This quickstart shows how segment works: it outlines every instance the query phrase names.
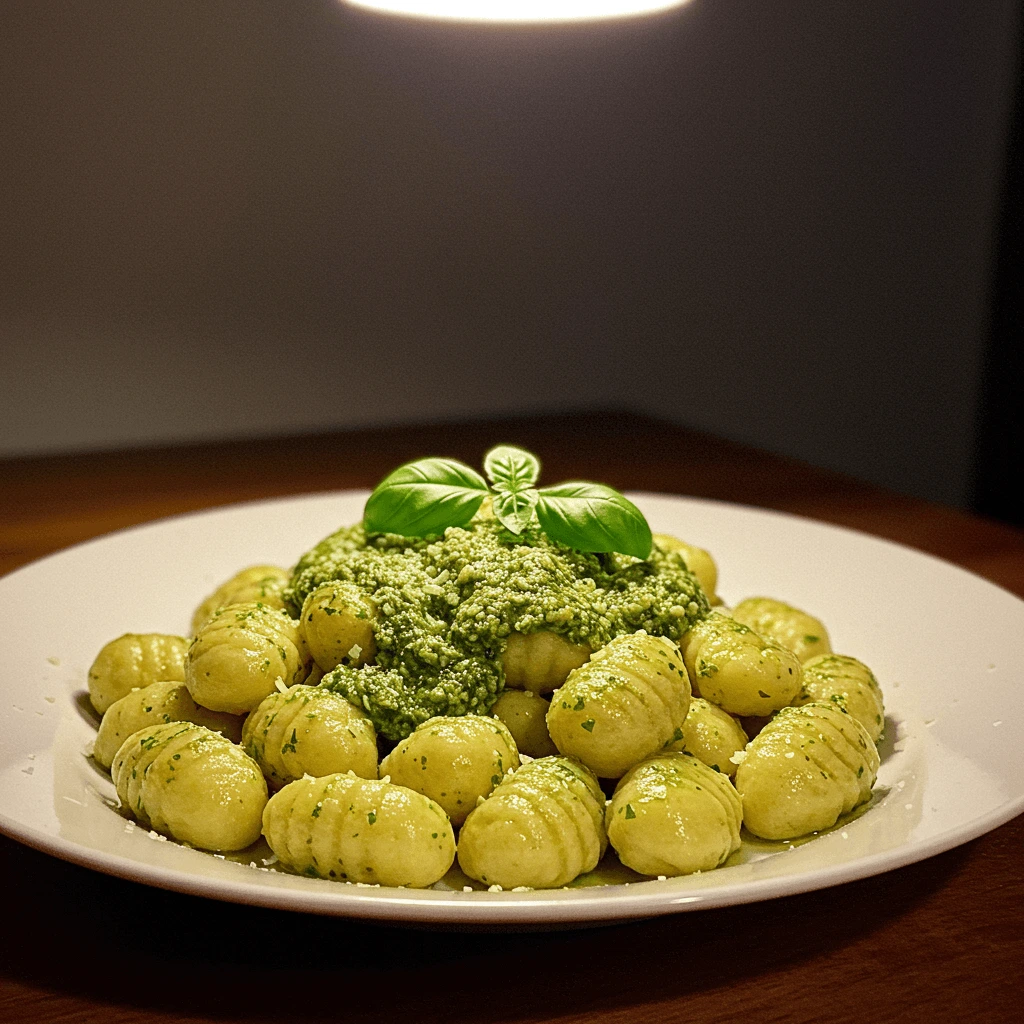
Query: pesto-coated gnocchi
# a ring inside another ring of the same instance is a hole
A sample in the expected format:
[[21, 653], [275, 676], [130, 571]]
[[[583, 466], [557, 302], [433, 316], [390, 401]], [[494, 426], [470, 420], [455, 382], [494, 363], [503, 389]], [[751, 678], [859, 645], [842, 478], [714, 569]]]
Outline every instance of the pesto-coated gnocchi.
[[147, 827], [199, 848], [217, 851], [239, 850], [253, 843], [260, 834], [262, 813], [267, 801], [267, 785], [257, 765], [243, 750], [218, 733], [194, 723], [172, 722], [142, 729], [127, 738], [114, 756], [111, 772], [119, 800], [126, 811]]
[[802, 684], [801, 664], [794, 654], [773, 640], [761, 636], [748, 627], [723, 614], [714, 612], [704, 620], [695, 624], [683, 639], [682, 649], [686, 667], [694, 692], [734, 715], [745, 716], [763, 716], [788, 705], [799, 692]]
[[743, 800], [744, 823], [749, 831], [765, 839], [789, 839], [831, 827], [840, 817], [868, 799], [878, 771], [879, 757], [873, 741], [858, 721], [834, 703], [811, 703], [781, 710], [750, 743], [736, 774], [736, 787]]
[[418, 792], [386, 781], [366, 780], [346, 772], [317, 779], [307, 777], [290, 783], [270, 798], [263, 815], [263, 835], [282, 863], [295, 871], [313, 877], [395, 886], [427, 887], [441, 879], [453, 863], [455, 852], [454, 829], [441, 807]]
[[528, 634], [513, 632], [508, 636], [502, 657], [506, 686], [515, 689], [524, 689], [540, 694], [548, 694], [563, 684], [572, 670], [586, 663], [591, 654], [591, 648], [583, 644], [575, 644], [553, 632], [545, 630]]
[[115, 702], [133, 690], [158, 681], [181, 681], [185, 680], [184, 663], [189, 641], [181, 636], [162, 634], [135, 634], [129, 633], [109, 642], [101, 649], [88, 672], [89, 697], [94, 709], [102, 714]]
[[534, 758], [556, 755], [558, 751], [550, 737], [546, 722], [546, 716], [550, 706], [550, 701], [528, 690], [505, 689], [491, 710], [491, 714], [506, 725], [512, 735], [519, 753]]
[[742, 807], [740, 798], [727, 776], [714, 770], [695, 758], [679, 752], [666, 752], [649, 758], [632, 768], [620, 781], [606, 812], [606, 826], [610, 843], [623, 863], [642, 874], [670, 876], [709, 870], [721, 865], [739, 848]]
[[219, 609], [197, 634], [188, 650], [185, 662], [184, 680], [194, 700], [205, 707], [234, 714], [248, 713], [277, 688], [278, 680], [285, 688], [304, 681], [309, 671], [308, 653], [296, 623], [284, 612], [256, 602], [225, 606]]
[[154, 682], [148, 686], [134, 690], [111, 705], [103, 716], [94, 745], [93, 758], [108, 771], [119, 748], [127, 737], [141, 729], [172, 722], [192, 722], [220, 733], [233, 742], [237, 742], [241, 737], [242, 721], [237, 717], [209, 710], [195, 704], [183, 682]]
[[547, 719], [549, 734], [560, 752], [580, 760], [602, 778], [617, 778], [642, 759], [680, 738], [689, 707], [690, 688], [680, 651], [671, 640], [641, 632], [617, 637], [591, 657], [588, 663], [572, 672], [564, 685], [553, 696]]
[[608, 844], [603, 821], [604, 796], [593, 774], [580, 763], [566, 757], [550, 757], [528, 762], [506, 778], [491, 794], [470, 813], [459, 835], [458, 863], [466, 875], [490, 886], [548, 888], [565, 886], [580, 874], [594, 869]]
[[375, 612], [372, 601], [355, 585], [342, 582], [332, 582], [320, 586], [309, 594], [303, 604], [300, 615], [301, 629], [310, 652], [317, 666], [326, 673], [340, 665], [355, 667], [373, 663], [376, 656], [376, 644], [373, 629]]
[[[409, 464], [390, 476], [367, 505], [366, 521], [341, 528], [301, 556], [293, 570], [254, 564], [220, 585], [193, 612], [193, 640], [162, 634], [126, 634], [103, 647], [89, 671], [89, 697], [102, 716], [93, 759], [109, 769], [124, 812], [169, 837], [209, 851], [243, 850], [264, 835], [275, 855], [264, 867], [337, 882], [449, 889], [471, 880], [491, 889], [560, 888], [598, 867], [610, 844], [607, 879], [625, 869], [647, 876], [679, 876], [732, 863], [744, 827], [765, 840], [788, 840], [826, 828], [869, 799], [880, 762], [875, 744], [885, 723], [881, 691], [871, 671], [855, 658], [833, 654], [823, 622], [774, 598], [750, 597], [730, 611], [717, 593], [718, 567], [710, 552], [663, 533], [648, 536], [637, 508], [615, 506], [630, 522], [630, 537], [602, 517], [600, 489], [574, 484], [517, 497], [503, 490], [516, 464], [515, 449], [505, 446], [484, 463], [496, 491], [484, 499], [474, 477], [452, 486], [463, 525], [449, 525], [426, 479], [463, 473], [450, 459]], [[414, 493], [424, 515], [392, 521], [388, 506], [405, 508]], [[571, 550], [558, 537], [600, 546], [617, 537], [615, 550]], [[600, 884], [607, 877], [594, 873], [576, 884]], [[390, 528], [440, 531], [406, 536]], [[238, 860], [260, 857], [256, 847]]]
[[687, 568], [698, 580], [711, 605], [721, 604], [721, 600], [716, 593], [718, 578], [717, 565], [709, 552], [702, 548], [691, 545], [667, 534], [653, 534], [653, 542], [664, 551], [678, 553], [683, 559]]
[[228, 605], [254, 602], [258, 602], [270, 608], [284, 609], [282, 594], [291, 577], [290, 571], [271, 565], [255, 565], [242, 570], [223, 583], [198, 606], [193, 614], [191, 628], [193, 637], [209, 621], [217, 610]]
[[520, 759], [512, 735], [502, 722], [492, 717], [466, 715], [455, 717], [435, 717], [420, 725], [382, 760], [379, 770], [381, 778], [390, 776], [392, 782], [415, 790], [433, 799], [445, 810], [454, 825], [461, 825], [480, 798], [486, 797], [508, 772], [519, 767]]
[[276, 690], [264, 699], [246, 718], [242, 738], [243, 748], [258, 764], [270, 783], [278, 787], [308, 774], [317, 777], [349, 771], [363, 778], [377, 778], [377, 750], [375, 728], [365, 713], [338, 695], [321, 688], [299, 684], [281, 692]]
[[761, 636], [774, 640], [794, 653], [802, 663], [816, 656], [831, 652], [830, 640], [825, 626], [818, 618], [776, 599], [765, 597], [751, 597], [742, 601], [733, 608], [731, 614], [736, 621], [748, 626]]
[[682, 730], [682, 738], [672, 743], [668, 749], [689, 754], [715, 770], [730, 776], [735, 774], [737, 764], [732, 759], [737, 753], [745, 749], [748, 739], [741, 723], [717, 706], [700, 697], [693, 697]]
[[825, 654], [811, 659], [803, 665], [803, 688], [793, 703], [797, 706], [811, 702], [837, 702], [863, 726], [875, 743], [879, 742], [884, 729], [884, 707], [882, 691], [872, 671], [863, 663], [852, 657], [834, 654]]

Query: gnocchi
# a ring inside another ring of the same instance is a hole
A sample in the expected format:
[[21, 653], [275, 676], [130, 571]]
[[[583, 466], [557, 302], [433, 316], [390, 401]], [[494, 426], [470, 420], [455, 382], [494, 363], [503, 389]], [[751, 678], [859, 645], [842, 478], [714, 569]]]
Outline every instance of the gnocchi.
[[604, 796], [593, 774], [580, 763], [565, 757], [548, 757], [529, 762], [503, 780], [493, 793], [470, 813], [460, 833], [458, 852], [459, 865], [468, 876], [491, 886], [549, 888], [566, 885], [582, 873], [594, 869], [608, 844], [603, 821]]
[[286, 688], [303, 681], [309, 673], [309, 667], [305, 644], [294, 621], [284, 612], [254, 602], [224, 606], [201, 628], [189, 647], [185, 661], [184, 680], [193, 698], [197, 703], [214, 710], [238, 714], [248, 713], [281, 684]]
[[623, 863], [642, 874], [670, 876], [713, 869], [723, 864], [740, 846], [740, 830], [743, 814], [740, 797], [727, 777], [687, 754], [666, 751], [636, 765], [621, 779], [607, 808], [606, 823], [609, 841]]
[[834, 703], [813, 703], [784, 709], [752, 740], [736, 773], [736, 787], [743, 801], [743, 821], [748, 830], [765, 839], [790, 839], [831, 827], [841, 817], [869, 798], [879, 767], [879, 755], [871, 738], [858, 721]]
[[102, 719], [94, 745], [93, 756], [100, 765], [109, 770], [120, 746], [129, 735], [150, 726], [174, 722], [191, 722], [221, 733], [234, 742], [241, 738], [241, 720], [234, 716], [211, 711], [196, 704], [184, 684], [172, 681], [155, 683], [134, 690], [109, 706]]
[[732, 617], [762, 636], [772, 639], [794, 653], [801, 662], [831, 652], [831, 646], [826, 627], [818, 618], [776, 599], [765, 597], [751, 597], [743, 600], [732, 609]]
[[866, 665], [852, 657], [827, 653], [811, 659], [803, 665], [803, 688], [793, 703], [799, 705], [811, 702], [837, 702], [866, 729], [873, 742], [878, 743], [884, 731], [884, 703], [881, 689], [874, 675]]
[[802, 683], [802, 666], [796, 655], [775, 641], [761, 636], [745, 625], [716, 611], [690, 629], [683, 646], [683, 656], [694, 692], [732, 714], [742, 716], [762, 716], [787, 706], [799, 693]]
[[718, 570], [717, 565], [710, 553], [704, 549], [684, 542], [670, 535], [658, 533], [653, 536], [654, 543], [667, 552], [676, 553], [683, 558], [687, 568], [697, 578], [711, 605], [721, 604], [721, 599], [717, 596]]
[[89, 699], [96, 711], [102, 714], [115, 702], [132, 691], [158, 681], [183, 681], [185, 677], [184, 663], [189, 641], [183, 637], [165, 634], [137, 634], [127, 633], [109, 642], [100, 651], [88, 671]]
[[499, 697], [491, 712], [494, 717], [504, 723], [512, 735], [519, 752], [534, 758], [555, 755], [558, 751], [550, 737], [546, 722], [546, 716], [550, 707], [550, 701], [528, 690], [506, 689]]
[[527, 690], [539, 694], [548, 694], [563, 684], [571, 671], [586, 663], [592, 652], [590, 646], [583, 644], [574, 644], [554, 632], [544, 630], [528, 634], [512, 632], [507, 639], [502, 657], [502, 664], [507, 688]]
[[575, 757], [601, 777], [618, 778], [640, 760], [681, 736], [689, 707], [690, 687], [679, 648], [668, 638], [651, 636], [641, 632], [615, 638], [585, 665], [572, 672], [564, 685], [554, 694], [546, 722], [554, 744], [562, 754]]
[[715, 770], [731, 776], [735, 774], [737, 766], [736, 755], [745, 749], [748, 738], [740, 722], [717, 706], [700, 697], [693, 697], [682, 730], [682, 738], [672, 743], [668, 749], [691, 755]]
[[486, 797], [507, 773], [519, 767], [520, 761], [516, 745], [507, 727], [497, 718], [474, 715], [452, 717], [435, 717], [419, 726], [384, 758], [380, 765], [381, 776], [428, 796], [443, 808], [454, 825], [461, 825], [480, 799]]
[[260, 768], [238, 747], [220, 734], [194, 723], [173, 722], [145, 728], [128, 736], [113, 758], [111, 773], [121, 805], [143, 824], [190, 845], [213, 851], [231, 851], [248, 847], [258, 838], [268, 790]]
[[375, 662], [376, 644], [373, 629], [375, 610], [371, 600], [351, 584], [332, 582], [319, 587], [307, 596], [300, 613], [301, 628], [308, 648], [318, 668], [326, 673], [341, 665], [356, 667]]
[[443, 877], [455, 859], [455, 842], [451, 824], [441, 807], [420, 793], [386, 781], [361, 779], [351, 774], [334, 774], [321, 778], [306, 777], [288, 784], [268, 800], [261, 827], [269, 845], [281, 862], [296, 872], [314, 877], [393, 886], [428, 887]]
[[375, 730], [369, 718], [359, 709], [335, 694], [317, 687], [298, 684], [281, 692], [274, 690], [246, 717], [241, 739], [243, 748], [257, 763], [272, 786], [280, 786], [309, 774], [317, 777], [348, 771], [365, 778], [375, 778], [377, 774], [377, 750]]
[[255, 565], [242, 570], [223, 583], [198, 606], [193, 614], [190, 628], [194, 637], [220, 608], [233, 604], [258, 602], [269, 608], [284, 609], [282, 594], [291, 577], [290, 571], [271, 565]]

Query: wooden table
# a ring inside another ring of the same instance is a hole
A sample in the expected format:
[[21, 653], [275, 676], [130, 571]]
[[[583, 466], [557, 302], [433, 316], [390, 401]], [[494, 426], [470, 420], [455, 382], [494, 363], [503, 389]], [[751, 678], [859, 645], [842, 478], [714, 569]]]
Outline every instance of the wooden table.
[[[215, 1021], [612, 1022], [758, 1022], [1005, 1021], [1021, 1019], [1024, 944], [1024, 816], [971, 843], [915, 865], [848, 885], [784, 899], [592, 930], [520, 934], [465, 934], [409, 930], [232, 905], [156, 890], [70, 866], [0, 837], [5, 892], [2, 918], [7, 950], [0, 960], [0, 1020], [91, 1022]], [[104, 532], [164, 516], [230, 502], [326, 489], [370, 486], [397, 463], [425, 454], [450, 454], [475, 464], [488, 446], [501, 440], [523, 444], [541, 455], [548, 480], [576, 477], [605, 480], [621, 488], [684, 493], [791, 511], [877, 534], [947, 558], [1024, 597], [1024, 534], [999, 524], [889, 493], [847, 478], [644, 418], [612, 414], [366, 431], [296, 439], [0, 462], [0, 572]]]

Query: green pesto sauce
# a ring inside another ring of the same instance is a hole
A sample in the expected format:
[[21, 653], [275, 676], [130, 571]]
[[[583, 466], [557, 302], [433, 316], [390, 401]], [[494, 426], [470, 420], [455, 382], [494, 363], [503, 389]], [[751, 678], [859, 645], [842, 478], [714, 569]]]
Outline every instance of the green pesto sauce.
[[538, 529], [516, 538], [492, 518], [483, 517], [462, 528], [449, 528], [442, 537], [417, 539], [388, 534], [366, 535], [360, 523], [337, 531], [301, 557], [284, 597], [293, 615], [298, 617], [305, 597], [323, 583], [336, 581], [354, 584], [371, 598], [377, 610], [374, 632], [377, 646], [376, 664], [356, 668], [342, 665], [326, 675], [320, 684], [364, 708], [380, 733], [394, 741], [405, 737], [418, 725], [435, 715], [487, 714], [505, 685], [501, 659], [507, 637], [514, 631], [526, 634], [548, 630], [597, 650], [615, 636], [642, 630], [678, 641], [694, 622], [708, 615], [708, 600], [680, 555], [655, 547], [646, 561], [618, 554], [585, 554], [552, 542]]

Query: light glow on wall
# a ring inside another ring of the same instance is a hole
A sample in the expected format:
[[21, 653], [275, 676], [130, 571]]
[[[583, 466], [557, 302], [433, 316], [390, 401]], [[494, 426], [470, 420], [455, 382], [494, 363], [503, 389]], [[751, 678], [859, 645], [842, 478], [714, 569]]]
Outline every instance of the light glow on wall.
[[346, 0], [353, 5], [389, 13], [400, 14], [429, 18], [484, 22], [556, 22], [590, 20], [650, 13], [667, 10], [681, 5], [688, 0]]

